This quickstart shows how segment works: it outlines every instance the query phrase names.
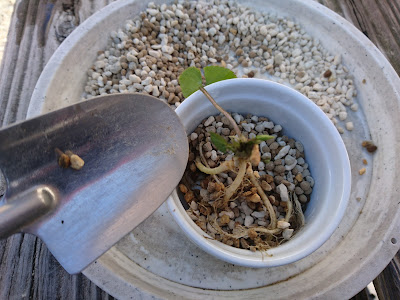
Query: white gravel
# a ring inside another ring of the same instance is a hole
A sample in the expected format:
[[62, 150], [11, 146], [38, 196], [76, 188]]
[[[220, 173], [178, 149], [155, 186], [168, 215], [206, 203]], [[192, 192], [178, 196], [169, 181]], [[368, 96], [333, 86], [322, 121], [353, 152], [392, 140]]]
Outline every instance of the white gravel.
[[[212, 64], [220, 64], [234, 70], [239, 76], [267, 78], [293, 87], [314, 101], [325, 113], [342, 134], [345, 129], [352, 130], [355, 124], [347, 123], [348, 111], [357, 111], [358, 105], [352, 100], [356, 93], [352, 78], [342, 63], [341, 53], [331, 53], [334, 49], [327, 50], [315, 39], [302, 29], [301, 25], [293, 21], [253, 10], [229, 0], [214, 0], [203, 2], [179, 0], [177, 4], [159, 6], [151, 2], [142, 16], [126, 22], [124, 27], [111, 33], [109, 47], [101, 53], [88, 73], [88, 79], [84, 97], [89, 98], [97, 95], [130, 92], [142, 92], [155, 95], [176, 107], [184, 100], [176, 79], [183, 70], [189, 66], [203, 67]], [[278, 125], [273, 131], [278, 132], [282, 129]], [[136, 75], [139, 79], [131, 80], [131, 75]], [[240, 123], [240, 118], [234, 116], [235, 122]], [[148, 83], [148, 77], [152, 78], [154, 82]], [[248, 132], [254, 128], [245, 128]], [[259, 126], [256, 131], [262, 131]]]

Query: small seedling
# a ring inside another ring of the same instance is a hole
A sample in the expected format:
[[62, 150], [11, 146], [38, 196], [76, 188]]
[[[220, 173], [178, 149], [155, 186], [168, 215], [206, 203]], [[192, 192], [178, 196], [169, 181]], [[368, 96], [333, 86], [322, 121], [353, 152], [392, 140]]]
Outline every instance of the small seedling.
[[[224, 153], [228, 151], [234, 152], [236, 156], [244, 158], [250, 157], [254, 146], [274, 137], [267, 135], [259, 135], [252, 139], [248, 139], [243, 136], [238, 126], [229, 113], [227, 112], [220, 106], [216, 102], [204, 87], [203, 80], [200, 70], [194, 67], [188, 67], [179, 77], [179, 81], [183, 95], [186, 98], [199, 89], [215, 107], [229, 120], [237, 135], [238, 136], [231, 136], [229, 142], [227, 141], [221, 136], [215, 133], [211, 133], [211, 140], [217, 149]], [[208, 85], [219, 81], [236, 78], [236, 75], [231, 70], [218, 66], [208, 66], [204, 68], [205, 83]]]
[[[204, 81], [200, 70], [194, 67], [187, 68], [180, 76], [179, 81], [182, 92], [185, 98], [200, 90], [215, 107], [228, 119], [236, 133], [235, 137], [230, 135], [228, 139], [218, 134], [210, 132], [210, 138], [216, 149], [223, 153], [229, 152], [233, 154], [233, 160], [224, 161], [219, 166], [212, 168], [208, 165], [202, 150], [204, 142], [199, 144], [199, 156], [195, 158], [195, 165], [197, 169], [206, 174], [211, 175], [216, 186], [220, 187], [212, 205], [214, 213], [211, 219], [211, 212], [207, 212], [209, 224], [225, 239], [232, 239], [237, 241], [242, 238], [250, 238], [257, 249], [262, 250], [268, 249], [279, 244], [278, 239], [289, 239], [294, 231], [290, 227], [291, 218], [294, 214], [296, 221], [301, 227], [304, 223], [304, 217], [301, 210], [301, 206], [295, 195], [291, 194], [287, 201], [285, 218], [278, 221], [274, 208], [259, 181], [252, 167], [257, 167], [261, 160], [259, 148], [259, 143], [275, 137], [267, 135], [259, 135], [254, 138], [249, 139], [242, 135], [240, 128], [230, 114], [221, 107], [212, 97], [205, 88], [206, 85], [223, 80], [237, 78], [233, 72], [225, 68], [217, 66], [209, 66], [204, 68]], [[269, 227], [253, 226], [249, 228], [239, 225], [235, 227], [234, 233], [230, 234], [221, 229], [228, 220], [221, 219], [217, 221], [220, 212], [228, 208], [230, 202], [243, 196], [249, 201], [255, 203], [262, 203], [268, 212], [270, 219]], [[234, 181], [226, 187], [218, 181], [216, 175], [224, 172], [232, 172], [236, 174]], [[283, 184], [279, 188], [288, 195], [287, 188]]]

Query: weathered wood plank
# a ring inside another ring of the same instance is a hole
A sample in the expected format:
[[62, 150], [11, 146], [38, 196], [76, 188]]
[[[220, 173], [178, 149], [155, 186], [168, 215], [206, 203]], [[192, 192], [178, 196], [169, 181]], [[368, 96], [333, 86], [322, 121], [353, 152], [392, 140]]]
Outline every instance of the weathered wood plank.
[[350, 299], [353, 300], [369, 300], [370, 298], [369, 293], [367, 288], [365, 288], [352, 298]]
[[[356, 26], [361, 31], [377, 46], [390, 62], [398, 74], [400, 75], [400, 0], [365, 0], [361, 1], [353, 0], [320, 0], [320, 2], [341, 15]], [[379, 299], [400, 299], [400, 251], [384, 271], [373, 281], [378, 294]]]
[[353, 0], [320, 0], [318, 1], [341, 15], [356, 26], [361, 31], [377, 46], [390, 62], [399, 75], [400, 73], [400, 56], [398, 55], [400, 52], [400, 0], [365, 0], [361, 1]]
[[[0, 125], [5, 125], [25, 118], [31, 94], [44, 66], [64, 38], [78, 25], [95, 12], [114, 0], [18, 0], [12, 20], [9, 37], [0, 69]], [[0, 242], [0, 299], [111, 299], [109, 295], [101, 290], [83, 275], [68, 275], [49, 252], [45, 245], [39, 239], [27, 234], [18, 234]], [[343, 16], [357, 27], [375, 43], [388, 58], [396, 70], [400, 75], [400, 26], [399, 22], [400, 0], [365, 0], [361, 1], [351, 0], [317, 0]], [[381, 299], [398, 299], [400, 295], [399, 269], [400, 271], [400, 257], [399, 253], [381, 275], [374, 281]], [[353, 299], [366, 299], [366, 293], [363, 291]]]
[[398, 252], [394, 258], [385, 269], [374, 281], [374, 283], [379, 299], [400, 299], [400, 252]]

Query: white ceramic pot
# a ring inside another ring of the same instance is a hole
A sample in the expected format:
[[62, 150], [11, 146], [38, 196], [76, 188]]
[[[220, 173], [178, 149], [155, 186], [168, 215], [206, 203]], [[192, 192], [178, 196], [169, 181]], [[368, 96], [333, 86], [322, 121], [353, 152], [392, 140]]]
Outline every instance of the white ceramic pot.
[[[305, 150], [306, 159], [315, 182], [310, 202], [305, 213], [306, 225], [295, 234], [292, 239], [276, 248], [267, 251], [268, 254], [235, 248], [212, 239], [194, 223], [185, 211], [175, 190], [168, 200], [168, 205], [171, 213], [178, 224], [190, 239], [205, 251], [225, 261], [242, 266], [253, 267], [272, 267], [291, 263], [308, 255], [320, 247], [332, 234], [342, 219], [349, 199], [351, 184], [351, 173], [349, 160], [345, 146], [337, 130], [327, 116], [310, 100], [298, 92], [281, 84], [265, 80], [255, 79], [234, 79], [214, 83], [206, 88], [216, 101], [227, 111], [267, 117], [277, 124], [282, 125], [284, 134], [303, 143]], [[219, 113], [199, 90], [189, 97], [177, 108], [176, 112], [185, 126], [186, 131], [189, 135], [205, 117]]]

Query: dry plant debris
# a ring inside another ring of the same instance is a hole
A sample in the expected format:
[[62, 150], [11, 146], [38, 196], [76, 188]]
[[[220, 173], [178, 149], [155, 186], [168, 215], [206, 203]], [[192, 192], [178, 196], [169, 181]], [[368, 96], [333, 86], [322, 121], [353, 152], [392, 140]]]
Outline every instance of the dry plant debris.
[[[213, 238], [228, 245], [253, 251], [271, 249], [290, 239], [296, 231], [304, 225], [304, 217], [303, 212], [312, 192], [314, 181], [308, 169], [304, 154], [304, 147], [300, 142], [283, 135], [281, 126], [274, 123], [267, 118], [249, 115], [245, 117], [239, 114], [231, 114], [245, 139], [254, 138], [258, 135], [271, 135], [272, 139], [264, 141], [254, 147], [249, 160], [243, 159], [229, 152], [225, 153], [218, 150], [212, 142], [212, 134], [217, 133], [227, 140], [237, 132], [229, 121], [223, 114], [206, 118], [188, 138], [190, 147], [189, 162], [183, 178], [179, 187], [184, 199], [189, 204], [187, 212], [194, 222], [205, 232]], [[252, 160], [255, 155], [259, 159]]]
[[366, 148], [367, 151], [371, 153], [374, 153], [377, 149], [378, 147], [371, 141], [363, 141], [362, 143], [362, 147]]
[[65, 168], [71, 167], [72, 169], [79, 170], [84, 166], [84, 160], [80, 157], [69, 150], [65, 151], [65, 153], [63, 152], [58, 148], [54, 149], [59, 156], [58, 159], [58, 163], [60, 167]]

